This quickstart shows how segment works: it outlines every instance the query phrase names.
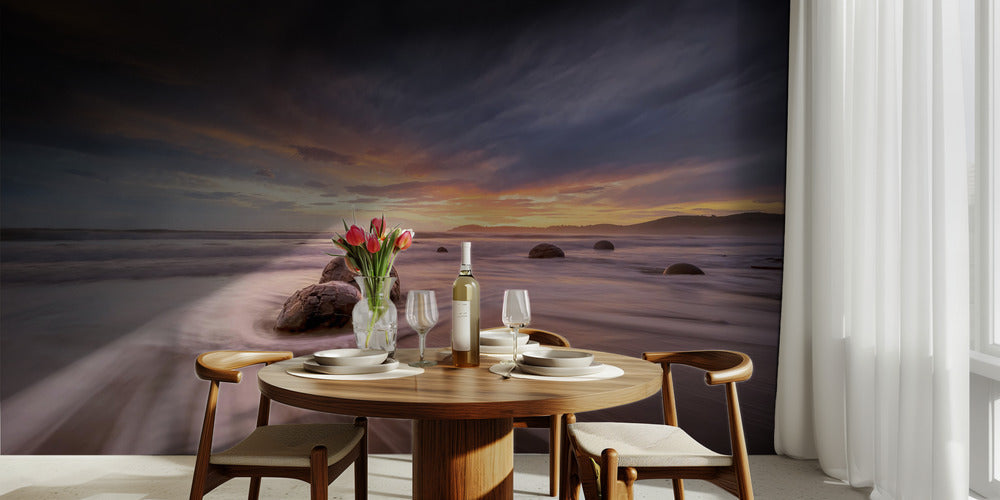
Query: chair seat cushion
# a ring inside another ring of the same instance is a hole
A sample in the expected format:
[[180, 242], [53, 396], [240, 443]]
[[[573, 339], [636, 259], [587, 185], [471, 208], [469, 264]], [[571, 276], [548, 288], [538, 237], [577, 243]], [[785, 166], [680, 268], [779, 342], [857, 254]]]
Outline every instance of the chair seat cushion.
[[585, 422], [568, 425], [568, 432], [580, 453], [596, 458], [601, 456], [604, 449], [613, 448], [619, 453], [619, 467], [728, 466], [732, 464], [731, 456], [718, 454], [700, 444], [679, 427], [654, 424], [624, 423], [589, 423]]
[[228, 450], [210, 455], [210, 463], [221, 465], [244, 465], [290, 467], [309, 467], [311, 450], [320, 444], [327, 448], [328, 466], [343, 459], [364, 437], [364, 428], [350, 424], [297, 424], [258, 427], [246, 438]]

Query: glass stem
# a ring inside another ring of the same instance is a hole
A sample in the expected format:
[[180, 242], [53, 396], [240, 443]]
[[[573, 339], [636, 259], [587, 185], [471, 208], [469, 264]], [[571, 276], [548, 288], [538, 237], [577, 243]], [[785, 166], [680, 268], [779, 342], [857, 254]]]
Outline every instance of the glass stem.
[[513, 326], [512, 329], [513, 340], [512, 343], [513, 347], [512, 362], [516, 364], [516, 358], [518, 343], [517, 344], [518, 336], [518, 326]]
[[420, 361], [422, 362], [424, 361], [425, 347], [425, 341], [427, 330], [418, 333], [419, 343]]

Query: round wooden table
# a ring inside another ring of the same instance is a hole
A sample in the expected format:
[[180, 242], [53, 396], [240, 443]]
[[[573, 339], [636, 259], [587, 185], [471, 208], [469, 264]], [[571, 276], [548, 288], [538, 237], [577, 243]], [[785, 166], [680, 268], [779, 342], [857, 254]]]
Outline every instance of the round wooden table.
[[[413, 499], [511, 499], [513, 495], [513, 417], [540, 416], [582, 412], [617, 406], [640, 400], [655, 394], [661, 388], [662, 372], [658, 365], [636, 358], [591, 350], [597, 362], [615, 365], [626, 373], [618, 378], [589, 381], [554, 381], [511, 378], [506, 380], [488, 370], [496, 361], [484, 355], [479, 368], [457, 368], [447, 365], [428, 366], [422, 374], [405, 378], [359, 381], [316, 380], [290, 375], [285, 370], [291, 366], [300, 367], [304, 357], [269, 365], [258, 372], [260, 392], [273, 400], [300, 408], [349, 415], [413, 419]], [[402, 363], [418, 359], [415, 349], [398, 350], [395, 357]]]

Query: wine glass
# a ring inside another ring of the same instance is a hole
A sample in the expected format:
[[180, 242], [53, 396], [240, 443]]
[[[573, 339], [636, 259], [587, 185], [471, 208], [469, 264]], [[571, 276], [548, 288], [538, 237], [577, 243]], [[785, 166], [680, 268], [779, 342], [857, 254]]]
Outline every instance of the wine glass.
[[513, 354], [511, 363], [516, 365], [516, 358], [518, 346], [518, 329], [526, 326], [530, 324], [531, 316], [529, 296], [527, 290], [519, 289], [512, 289], [504, 291], [504, 297], [502, 315], [503, 324], [511, 329], [512, 335]]
[[412, 362], [408, 366], [420, 367], [431, 366], [438, 364], [434, 361], [424, 359], [426, 334], [437, 322], [439, 318], [435, 292], [431, 290], [410, 290], [407, 297], [406, 316], [408, 324], [418, 333], [419, 343], [420, 361]]

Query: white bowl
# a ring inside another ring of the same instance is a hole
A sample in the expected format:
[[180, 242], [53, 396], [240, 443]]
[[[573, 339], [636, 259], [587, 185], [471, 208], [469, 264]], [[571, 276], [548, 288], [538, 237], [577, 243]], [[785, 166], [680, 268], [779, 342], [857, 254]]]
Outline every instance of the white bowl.
[[383, 363], [386, 359], [388, 355], [388, 351], [367, 349], [333, 349], [316, 352], [313, 356], [316, 362], [321, 365], [332, 366], [352, 366], [375, 365]]
[[[511, 344], [495, 346], [480, 344], [480, 354], [491, 355], [508, 356], [512, 354], [512, 348]], [[526, 344], [518, 346], [518, 354], [522, 353], [528, 350], [532, 350], [541, 348], [540, 344], [536, 341], [529, 341]]]
[[[512, 332], [508, 329], [494, 329], [480, 332], [480, 345], [495, 346], [512, 346], [513, 337]], [[519, 346], [526, 345], [529, 339], [529, 334], [517, 333], [517, 342]]]
[[387, 359], [383, 363], [371, 365], [345, 365], [339, 366], [323, 365], [318, 363], [314, 360], [306, 360], [303, 364], [303, 370], [319, 373], [338, 375], [351, 375], [388, 372], [398, 368], [399, 362], [392, 359]]
[[587, 366], [552, 367], [544, 366], [536, 366], [520, 362], [516, 364], [520, 371], [529, 374], [554, 377], [566, 377], [591, 375], [599, 372], [603, 370], [605, 365], [597, 363]]
[[593, 354], [588, 352], [563, 350], [542, 349], [522, 353], [524, 363], [536, 366], [557, 367], [581, 367], [590, 366], [593, 361]]

